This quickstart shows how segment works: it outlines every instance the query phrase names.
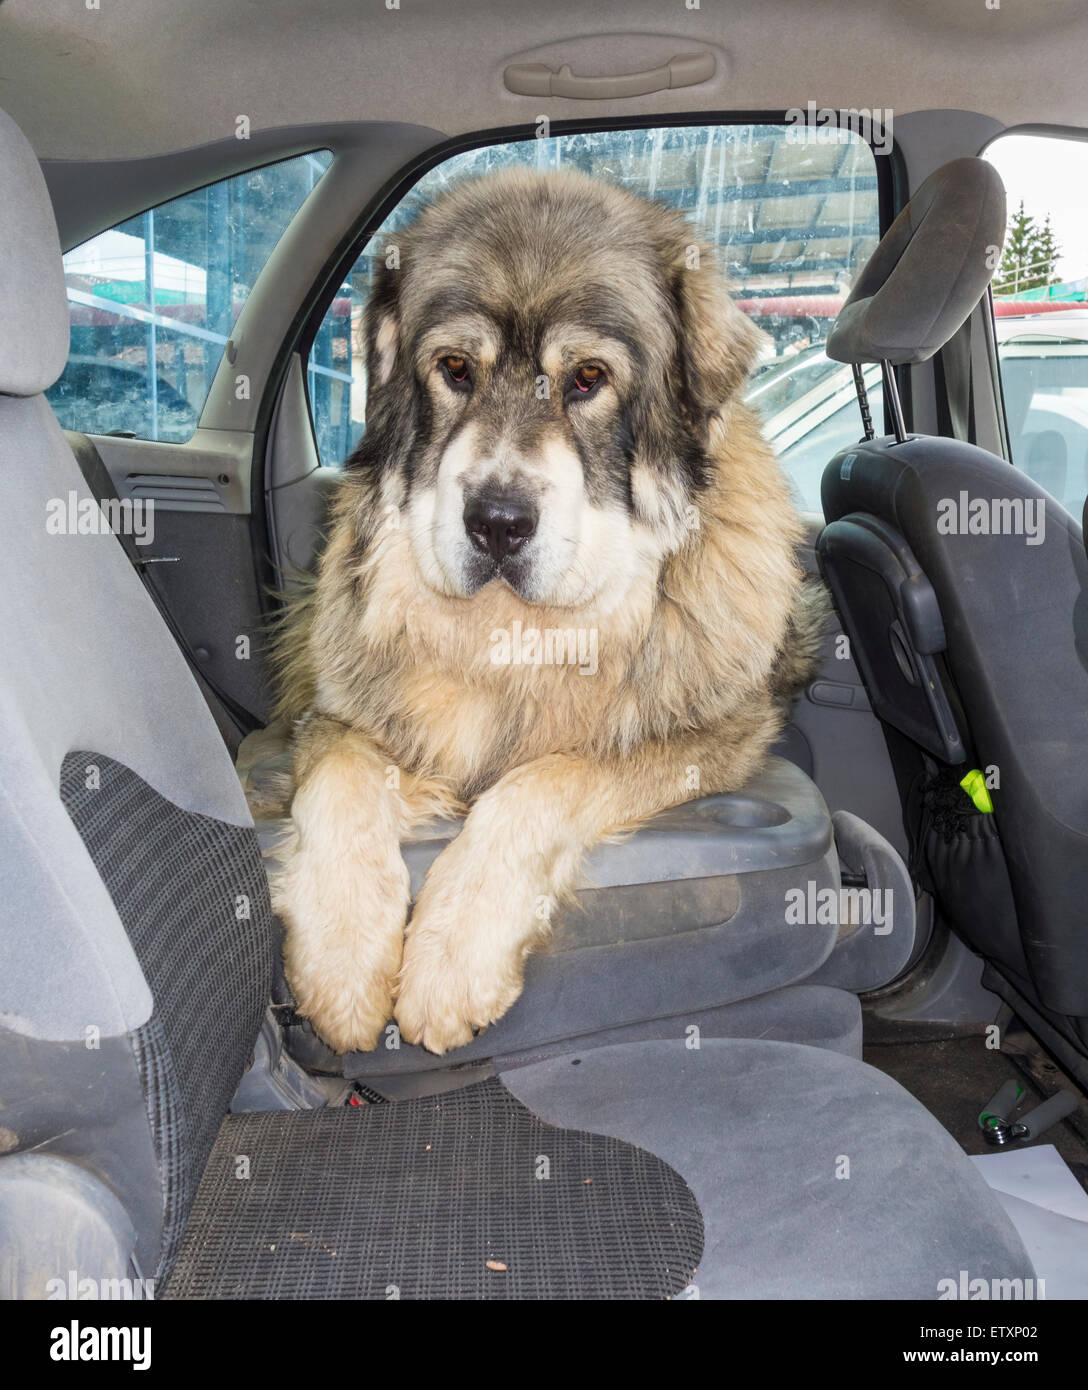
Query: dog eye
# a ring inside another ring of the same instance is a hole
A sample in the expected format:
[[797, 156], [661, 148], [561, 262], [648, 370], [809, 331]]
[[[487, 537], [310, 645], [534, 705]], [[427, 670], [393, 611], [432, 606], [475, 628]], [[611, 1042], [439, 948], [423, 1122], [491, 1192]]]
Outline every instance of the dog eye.
[[565, 394], [566, 400], [584, 399], [593, 394], [606, 379], [605, 371], [600, 366], [584, 364], [577, 369]]
[[464, 357], [457, 355], [448, 355], [440, 359], [439, 365], [447, 383], [454, 391], [466, 391], [471, 390], [472, 383], [468, 363]]

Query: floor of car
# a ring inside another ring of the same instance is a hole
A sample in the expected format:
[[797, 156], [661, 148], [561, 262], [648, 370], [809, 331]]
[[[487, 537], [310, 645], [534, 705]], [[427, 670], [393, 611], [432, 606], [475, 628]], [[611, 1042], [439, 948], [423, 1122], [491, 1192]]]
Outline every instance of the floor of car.
[[933, 1114], [969, 1155], [1000, 1152], [985, 1143], [976, 1121], [980, 1110], [1005, 1081], [1015, 1076], [1026, 1088], [1017, 1113], [1023, 1114], [1059, 1089], [1071, 1090], [1080, 1098], [1076, 1112], [1044, 1133], [1037, 1142], [1054, 1146], [1083, 1187], [1088, 1191], [1088, 1099], [1073, 1080], [1055, 1063], [1028, 1032], [1017, 1025], [1006, 1030], [1001, 1051], [986, 1048], [984, 1036], [976, 1026], [893, 1022], [866, 1011], [864, 1060], [895, 1079]]

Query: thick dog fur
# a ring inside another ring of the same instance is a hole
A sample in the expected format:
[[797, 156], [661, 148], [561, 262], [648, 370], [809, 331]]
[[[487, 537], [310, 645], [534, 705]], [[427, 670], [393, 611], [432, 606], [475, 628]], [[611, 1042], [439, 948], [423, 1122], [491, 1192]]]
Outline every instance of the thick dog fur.
[[[683, 800], [743, 785], [782, 727], [792, 691], [810, 676], [825, 615], [821, 589], [804, 585], [794, 554], [801, 530], [780, 471], [740, 393], [763, 337], [732, 302], [710, 255], [678, 213], [579, 175], [514, 172], [465, 183], [439, 199], [390, 249], [369, 304], [367, 434], [345, 469], [316, 583], [293, 604], [279, 643], [282, 712], [296, 722], [292, 822], [272, 888], [287, 927], [286, 968], [300, 1010], [336, 1050], [373, 1048], [393, 1012], [404, 1039], [444, 1053], [501, 1016], [521, 993], [524, 960], [570, 893], [587, 848]], [[538, 527], [518, 552], [496, 559], [467, 535], [469, 502], [482, 491], [523, 499]], [[463, 829], [434, 864], [412, 912], [398, 841], [421, 819], [467, 811]], [[531, 631], [560, 633], [557, 661], [495, 660], [500, 637]], [[595, 633], [592, 663], [562, 657], [563, 635]]]

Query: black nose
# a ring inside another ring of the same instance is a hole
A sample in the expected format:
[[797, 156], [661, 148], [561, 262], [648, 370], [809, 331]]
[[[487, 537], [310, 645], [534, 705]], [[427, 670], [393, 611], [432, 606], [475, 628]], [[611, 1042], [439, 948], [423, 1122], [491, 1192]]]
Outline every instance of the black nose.
[[465, 527], [472, 544], [483, 553], [489, 553], [496, 564], [520, 550], [536, 530], [537, 516], [535, 507], [523, 497], [508, 494], [484, 493], [472, 499], [466, 505], [463, 517]]

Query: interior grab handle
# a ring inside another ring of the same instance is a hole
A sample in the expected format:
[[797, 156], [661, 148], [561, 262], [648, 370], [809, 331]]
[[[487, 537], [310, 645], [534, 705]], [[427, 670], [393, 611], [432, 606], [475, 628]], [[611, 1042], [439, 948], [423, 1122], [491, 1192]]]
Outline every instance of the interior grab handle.
[[709, 80], [716, 71], [716, 58], [712, 52], [678, 54], [662, 66], [644, 71], [613, 76], [586, 77], [574, 75], [569, 64], [563, 64], [557, 71], [542, 63], [517, 63], [505, 67], [504, 80], [507, 90], [518, 95], [589, 100], [630, 97], [690, 86]]

